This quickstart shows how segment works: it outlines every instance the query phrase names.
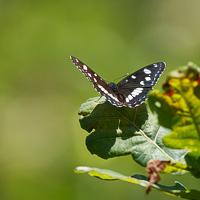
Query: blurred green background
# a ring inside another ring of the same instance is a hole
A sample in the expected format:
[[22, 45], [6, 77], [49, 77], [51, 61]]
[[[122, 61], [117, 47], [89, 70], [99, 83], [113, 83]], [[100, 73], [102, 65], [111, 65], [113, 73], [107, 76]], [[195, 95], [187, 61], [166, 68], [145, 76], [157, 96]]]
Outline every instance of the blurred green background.
[[[1, 110], [0, 115], [0, 199], [7, 200], [31, 200], [40, 199], [44, 200], [85, 199], [113, 199], [117, 200], [124, 199], [178, 199], [155, 191], [146, 197], [144, 187], [118, 181], [114, 182], [107, 182], [92, 178], [87, 175], [74, 174], [73, 170], [76, 166], [83, 165], [111, 169], [127, 175], [138, 173], [145, 174], [145, 169], [133, 162], [130, 156], [107, 160], [103, 160], [88, 152], [84, 143], [87, 133], [80, 128], [77, 113], [80, 106], [87, 99], [98, 95], [86, 78], [78, 71], [69, 58], [70, 54], [83, 61], [105, 79], [111, 81], [127, 73], [131, 73], [138, 69], [154, 62], [164, 61], [168, 64], [166, 70], [155, 88], [161, 88], [161, 84], [165, 79], [169, 71], [190, 61], [200, 65], [200, 0], [170, 0], [166, 1], [154, 0], [144, 1], [128, 0], [74, 1], [70, 0], [54, 1], [0, 0], [0, 106]], [[172, 185], [176, 179], [189, 188], [199, 188], [200, 181], [188, 175], [177, 177], [170, 175], [162, 175], [161, 184]]]

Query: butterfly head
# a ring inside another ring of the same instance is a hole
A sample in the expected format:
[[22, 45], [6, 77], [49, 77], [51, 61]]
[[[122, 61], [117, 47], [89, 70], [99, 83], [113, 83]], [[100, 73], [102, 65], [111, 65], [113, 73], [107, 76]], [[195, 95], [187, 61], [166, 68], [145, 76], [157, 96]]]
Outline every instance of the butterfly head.
[[111, 82], [107, 85], [112, 89], [113, 92], [118, 92], [118, 87], [115, 83]]

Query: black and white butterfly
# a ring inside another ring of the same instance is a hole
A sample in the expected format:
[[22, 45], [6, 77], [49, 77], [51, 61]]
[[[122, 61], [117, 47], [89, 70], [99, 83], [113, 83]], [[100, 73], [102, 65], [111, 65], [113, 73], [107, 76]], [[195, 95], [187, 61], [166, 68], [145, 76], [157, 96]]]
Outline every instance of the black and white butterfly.
[[108, 84], [99, 76], [92, 70], [82, 62], [76, 58], [71, 56], [70, 58], [76, 66], [86, 77], [89, 81], [93, 83], [94, 88], [112, 104], [118, 107], [123, 107], [121, 106], [130, 107], [135, 107], [141, 105], [147, 98], [148, 93], [152, 90], [153, 90], [152, 86], [154, 86], [157, 82], [160, 76], [164, 70], [166, 65], [164, 62], [160, 62], [152, 64], [140, 69], [137, 71], [129, 75], [125, 78], [121, 80], [118, 84], [111, 82]]

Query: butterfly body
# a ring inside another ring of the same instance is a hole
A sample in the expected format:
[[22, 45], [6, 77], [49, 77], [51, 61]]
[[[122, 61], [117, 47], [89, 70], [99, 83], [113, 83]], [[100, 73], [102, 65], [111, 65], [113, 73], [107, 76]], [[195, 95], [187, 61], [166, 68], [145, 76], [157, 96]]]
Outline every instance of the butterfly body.
[[153, 89], [152, 86], [154, 86], [157, 82], [160, 76], [164, 70], [165, 68], [165, 63], [163, 62], [156, 63], [152, 64], [140, 69], [137, 71], [129, 75], [123, 79], [117, 84], [111, 82], [108, 84], [99, 76], [91, 69], [82, 62], [76, 58], [71, 56], [71, 59], [76, 66], [86, 77], [89, 81], [93, 83], [94, 88], [112, 104], [118, 107], [123, 107], [121, 106], [130, 107], [135, 107], [141, 105], [147, 98], [148, 93]]
[[118, 88], [117, 84], [113, 83], [114, 82], [110, 82], [108, 85], [112, 90], [114, 92], [118, 92]]

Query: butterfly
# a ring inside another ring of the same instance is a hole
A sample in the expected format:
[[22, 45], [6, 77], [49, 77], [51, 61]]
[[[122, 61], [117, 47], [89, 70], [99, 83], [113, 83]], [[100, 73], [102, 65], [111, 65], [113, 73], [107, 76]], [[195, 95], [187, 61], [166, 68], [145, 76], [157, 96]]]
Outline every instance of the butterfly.
[[127, 76], [123, 79], [117, 84], [111, 82], [107, 84], [104, 80], [85, 64], [76, 58], [72, 56], [70, 56], [70, 58], [75, 65], [86, 77], [89, 81], [93, 83], [93, 85], [97, 92], [98, 92], [103, 96], [112, 104], [118, 107], [123, 107], [121, 106], [130, 107], [135, 107], [140, 105], [146, 100], [147, 100], [148, 93], [152, 90], [153, 90], [152, 86], [154, 86], [157, 82], [160, 76], [163, 72], [166, 66], [165, 62], [160, 62], [152, 64], [140, 69], [137, 71]]

